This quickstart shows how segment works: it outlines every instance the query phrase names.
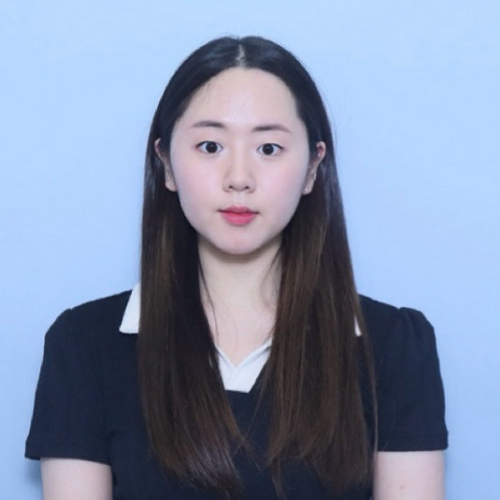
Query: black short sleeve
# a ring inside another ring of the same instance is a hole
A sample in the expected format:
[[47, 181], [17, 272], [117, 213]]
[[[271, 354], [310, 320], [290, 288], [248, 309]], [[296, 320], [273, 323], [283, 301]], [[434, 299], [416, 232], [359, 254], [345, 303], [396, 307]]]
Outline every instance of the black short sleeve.
[[391, 315], [391, 320], [385, 323], [387, 330], [377, 334], [379, 345], [374, 347], [378, 402], [378, 451], [413, 451], [439, 450], [447, 448], [447, 432], [444, 417], [445, 412], [443, 388], [440, 371], [433, 328], [421, 312], [403, 307]]
[[106, 442], [106, 433], [102, 384], [100, 374], [99, 353], [90, 347], [85, 335], [81, 334], [77, 325], [73, 324], [72, 311], [65, 311], [55, 322], [46, 334], [43, 362], [36, 392], [34, 410], [30, 430], [26, 444], [26, 457], [31, 458], [52, 457], [84, 459], [109, 464], [108, 448]]

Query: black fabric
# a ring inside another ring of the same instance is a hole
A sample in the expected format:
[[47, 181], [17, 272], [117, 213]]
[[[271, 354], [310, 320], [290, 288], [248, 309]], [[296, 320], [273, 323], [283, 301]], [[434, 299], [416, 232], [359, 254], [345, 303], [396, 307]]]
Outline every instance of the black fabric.
[[[215, 498], [208, 493], [195, 491], [162, 474], [150, 454], [141, 413], [136, 370], [136, 335], [119, 333], [119, 327], [130, 292], [88, 303], [64, 312], [47, 331], [43, 363], [36, 394], [33, 418], [26, 446], [26, 456], [30, 458], [51, 457], [78, 458], [112, 465], [113, 474], [113, 496], [114, 500], [207, 499]], [[362, 296], [363, 313], [374, 352], [378, 398], [378, 450], [387, 451], [439, 450], [447, 447], [447, 433], [444, 421], [444, 399], [433, 330], [421, 312], [406, 308], [398, 309]], [[276, 499], [269, 473], [259, 469], [241, 453], [234, 457], [245, 487], [245, 499]], [[298, 466], [285, 477], [289, 500], [332, 499], [313, 475]], [[248, 394], [226, 391], [239, 426], [246, 430], [253, 416], [258, 397], [258, 384]], [[256, 449], [263, 449], [266, 435], [266, 416], [260, 414], [252, 427], [250, 438]], [[367, 500], [370, 496], [370, 488], [360, 488], [349, 493], [344, 500]], [[365, 412], [371, 412], [368, 403]]]

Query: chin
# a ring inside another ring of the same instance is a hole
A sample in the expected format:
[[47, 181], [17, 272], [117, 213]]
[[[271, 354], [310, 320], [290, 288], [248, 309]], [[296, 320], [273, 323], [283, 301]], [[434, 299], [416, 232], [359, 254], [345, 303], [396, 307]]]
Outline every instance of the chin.
[[259, 254], [260, 248], [250, 247], [232, 247], [228, 248], [223, 248], [219, 249], [220, 254], [225, 254], [229, 257], [246, 257], [246, 256], [250, 257]]
[[247, 238], [223, 240], [219, 239], [219, 241], [209, 240], [204, 238], [199, 240], [200, 245], [199, 247], [201, 251], [206, 251], [220, 257], [231, 259], [249, 259], [260, 256], [269, 252], [273, 254], [277, 252], [280, 246], [280, 238], [273, 238], [270, 240], [258, 241], [254, 238]]

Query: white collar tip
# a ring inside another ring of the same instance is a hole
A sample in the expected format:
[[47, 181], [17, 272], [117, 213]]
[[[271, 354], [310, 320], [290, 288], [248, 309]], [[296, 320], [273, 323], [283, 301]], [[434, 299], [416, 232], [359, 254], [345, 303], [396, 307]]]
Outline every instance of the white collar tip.
[[138, 334], [138, 332], [136, 328], [135, 328], [131, 325], [124, 324], [122, 323], [119, 328], [119, 332], [125, 334]]

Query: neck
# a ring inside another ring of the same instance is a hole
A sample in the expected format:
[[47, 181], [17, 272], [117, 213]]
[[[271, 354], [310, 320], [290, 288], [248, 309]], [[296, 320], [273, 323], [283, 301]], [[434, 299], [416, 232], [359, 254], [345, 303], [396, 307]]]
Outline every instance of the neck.
[[199, 245], [199, 256], [203, 275], [202, 294], [204, 301], [208, 299], [214, 303], [220, 303], [237, 309], [241, 306], [246, 307], [270, 307], [274, 309], [279, 288], [280, 276], [279, 240], [272, 244], [250, 255], [231, 255], [225, 254], [201, 241]]
[[215, 342], [231, 360], [234, 364], [238, 364], [243, 358], [264, 342], [273, 332], [280, 279], [279, 240], [272, 245], [251, 255], [239, 256], [224, 254], [201, 243], [199, 245], [199, 253], [202, 272], [202, 297], [205, 310]]

